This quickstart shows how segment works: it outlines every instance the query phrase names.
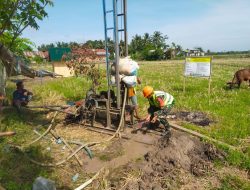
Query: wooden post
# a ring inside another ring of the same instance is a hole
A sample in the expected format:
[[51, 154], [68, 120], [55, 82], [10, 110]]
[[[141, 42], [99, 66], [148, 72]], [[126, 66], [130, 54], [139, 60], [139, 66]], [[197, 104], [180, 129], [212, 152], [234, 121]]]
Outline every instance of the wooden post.
[[209, 78], [208, 81], [209, 79], [208, 90], [208, 96], [209, 104], [210, 106], [210, 101], [211, 87], [211, 74]]
[[185, 90], [186, 86], [186, 78], [185, 74], [186, 60], [186, 56], [185, 54], [185, 59], [183, 73], [184, 78], [183, 81], [183, 92], [185, 95], [185, 91], [186, 89]]
[[106, 118], [107, 116], [106, 120], [107, 124], [106, 122], [106, 127], [111, 127], [111, 123], [110, 110], [110, 103], [108, 98], [106, 101]]
[[183, 92], [185, 95], [186, 83], [186, 77], [184, 75], [184, 78], [183, 82], [184, 80], [183, 85]]
[[212, 70], [212, 58], [214, 57], [211, 57], [210, 62], [210, 72], [209, 81], [208, 90], [208, 94], [209, 98], [208, 96], [209, 101], [209, 105], [210, 107], [210, 102], [211, 88], [211, 82], [212, 78], [211, 80]]

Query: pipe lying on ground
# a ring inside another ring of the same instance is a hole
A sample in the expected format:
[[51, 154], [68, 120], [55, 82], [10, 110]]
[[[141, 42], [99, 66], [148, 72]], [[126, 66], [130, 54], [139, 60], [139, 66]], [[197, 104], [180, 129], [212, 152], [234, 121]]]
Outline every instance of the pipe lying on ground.
[[17, 133], [13, 131], [10, 131], [6, 132], [0, 132], [0, 137], [8, 136], [12, 136], [16, 134]]
[[69, 105], [47, 105], [35, 106], [31, 106], [29, 105], [25, 107], [30, 108], [45, 108], [50, 107], [53, 108], [51, 107], [57, 108], [55, 107], [62, 108], [67, 108], [71, 106]]
[[62, 107], [54, 106], [55, 107], [47, 106], [27, 106], [23, 108], [32, 108], [30, 109], [34, 108], [38, 108], [49, 109], [50, 110], [59, 112], [64, 113], [71, 115], [75, 115], [75, 113], [70, 112], [63, 110], [62, 111]]
[[228, 148], [233, 150], [237, 150], [237, 148], [233, 146], [218, 140], [212, 138], [205, 135], [199, 133], [195, 131], [193, 131], [189, 129], [187, 129], [176, 124], [171, 122], [169, 122], [171, 127], [174, 129], [184, 132], [188, 133], [194, 136], [202, 138], [213, 142], [224, 146]]

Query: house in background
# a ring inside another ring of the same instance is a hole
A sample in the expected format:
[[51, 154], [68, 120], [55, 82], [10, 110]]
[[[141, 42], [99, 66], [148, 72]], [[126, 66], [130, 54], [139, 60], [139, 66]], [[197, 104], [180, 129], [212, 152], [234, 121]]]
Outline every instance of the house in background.
[[[66, 56], [66, 54], [70, 54], [71, 53], [74, 55], [81, 56], [85, 57], [87, 61], [98, 63], [105, 63], [106, 56], [106, 52], [105, 49], [95, 49], [79, 48], [75, 49], [65, 48], [49, 48], [48, 51], [28, 51], [24, 52], [24, 55], [29, 58], [33, 58], [37, 56], [41, 57], [44, 61], [51, 62], [53, 67], [53, 72], [59, 75], [66, 77], [74, 76], [74, 71], [68, 68], [68, 67], [65, 62], [66, 61], [63, 61]], [[93, 60], [93, 54], [95, 58]]]
[[205, 56], [205, 52], [202, 51], [198, 49], [191, 50], [187, 49], [186, 51], [185, 49], [185, 56], [188, 57], [194, 57], [201, 56]]
[[47, 51], [25, 51], [24, 54], [27, 58], [33, 58], [37, 56], [43, 58], [44, 61], [49, 61], [49, 52]]
[[[74, 72], [71, 68], [70, 70], [64, 61], [63, 61], [66, 56], [65, 55], [69, 53], [71, 53], [74, 55], [83, 56], [87, 58], [87, 61], [91, 61], [98, 63], [104, 63], [106, 58], [106, 53], [105, 49], [90, 49], [82, 48], [72, 49], [72, 50], [69, 48], [50, 48], [49, 51], [49, 56], [53, 66], [53, 72], [55, 73], [63, 76], [66, 77], [74, 76]], [[97, 57], [93, 60], [92, 58], [94, 54]], [[89, 56], [89, 60], [88, 59]]]

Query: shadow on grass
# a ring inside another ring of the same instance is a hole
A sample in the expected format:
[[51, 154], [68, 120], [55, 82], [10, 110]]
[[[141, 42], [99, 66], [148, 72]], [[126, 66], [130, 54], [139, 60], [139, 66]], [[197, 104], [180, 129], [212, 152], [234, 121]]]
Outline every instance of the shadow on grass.
[[47, 162], [51, 162], [52, 158], [47, 155], [43, 154], [40, 147], [32, 147], [28, 149], [24, 153], [18, 149], [7, 145], [3, 145], [1, 149], [0, 156], [0, 182], [4, 188], [12, 190], [28, 190], [32, 189], [32, 185], [35, 179], [39, 176], [47, 177], [53, 172], [53, 168], [48, 168], [36, 165], [30, 162], [29, 157], [42, 163]]
[[33, 110], [26, 108], [21, 108], [21, 110], [19, 113], [18, 110], [14, 107], [9, 107], [5, 109], [0, 113], [0, 125], [5, 125], [5, 129], [6, 128], [9, 126], [15, 127], [16, 126], [21, 123], [23, 124], [35, 126], [38, 125], [43, 125], [49, 123], [50, 121], [45, 116], [50, 112], [47, 110]]
[[223, 86], [223, 89], [226, 91], [241, 90], [240, 89], [239, 87], [234, 87], [230, 88], [229, 86]]
[[[12, 137], [0, 138], [0, 184], [7, 190], [28, 190], [32, 189], [32, 185], [35, 179], [40, 176], [51, 179], [52, 180], [57, 181], [54, 175], [54, 168], [50, 167], [46, 167], [37, 165], [31, 162], [29, 158], [42, 163], [54, 163], [53, 158], [47, 153], [46, 155], [41, 149], [45, 149], [40, 146], [36, 146], [30, 147], [23, 152], [18, 149], [11, 146], [8, 144], [18, 144], [20, 145], [31, 136], [33, 135], [33, 127], [41, 124], [45, 124], [51, 121], [44, 116], [48, 111], [31, 110], [24, 108], [21, 113], [17, 112], [16, 108], [11, 107], [4, 110], [3, 111], [0, 116], [0, 131], [16, 131], [16, 135]], [[57, 189], [69, 190], [70, 188], [66, 186], [61, 187], [57, 187]]]

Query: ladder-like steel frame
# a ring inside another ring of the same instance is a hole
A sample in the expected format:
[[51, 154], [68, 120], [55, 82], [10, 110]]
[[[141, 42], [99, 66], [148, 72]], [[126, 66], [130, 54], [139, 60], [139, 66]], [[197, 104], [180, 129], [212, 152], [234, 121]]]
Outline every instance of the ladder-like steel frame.
[[[121, 90], [119, 72], [120, 48], [119, 50], [119, 46], [120, 42], [119, 35], [121, 33], [123, 33], [124, 38], [125, 50], [125, 56], [128, 56], [128, 48], [127, 27], [127, 0], [103, 0], [103, 4], [104, 24], [105, 44], [106, 56], [106, 71], [107, 75], [108, 93], [108, 102], [110, 106], [110, 104], [111, 76], [111, 63], [114, 63], [115, 67], [115, 84], [111, 86], [117, 87], [116, 88], [117, 106], [117, 110], [121, 108]], [[113, 30], [113, 43], [114, 41], [113, 47], [115, 51], [114, 59], [112, 62], [109, 58], [108, 30]], [[113, 26], [108, 26], [108, 22], [107, 17], [108, 14], [112, 14], [112, 16]], [[110, 10], [106, 10], [107, 1], [108, 1], [113, 4], [112, 5], [112, 9]], [[123, 24], [122, 28], [117, 27], [119, 26], [118, 20], [119, 22], [119, 17], [123, 17]], [[121, 5], [121, 13], [118, 13], [118, 6]]]

